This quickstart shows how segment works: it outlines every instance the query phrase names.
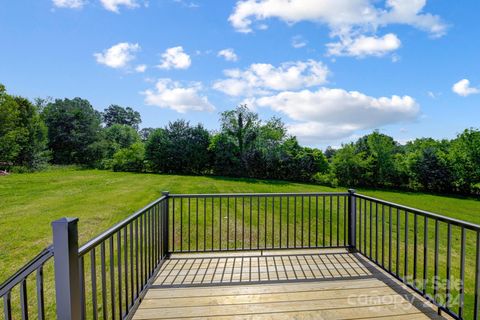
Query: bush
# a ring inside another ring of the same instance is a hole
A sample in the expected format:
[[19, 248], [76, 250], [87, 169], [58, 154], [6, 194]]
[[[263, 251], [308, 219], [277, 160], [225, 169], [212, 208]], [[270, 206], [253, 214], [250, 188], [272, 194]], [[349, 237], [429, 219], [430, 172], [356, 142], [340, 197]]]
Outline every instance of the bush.
[[139, 172], [143, 172], [145, 167], [145, 149], [143, 143], [138, 142], [134, 144], [127, 148], [123, 148], [118, 151], [114, 154], [113, 158], [109, 164], [114, 171]]

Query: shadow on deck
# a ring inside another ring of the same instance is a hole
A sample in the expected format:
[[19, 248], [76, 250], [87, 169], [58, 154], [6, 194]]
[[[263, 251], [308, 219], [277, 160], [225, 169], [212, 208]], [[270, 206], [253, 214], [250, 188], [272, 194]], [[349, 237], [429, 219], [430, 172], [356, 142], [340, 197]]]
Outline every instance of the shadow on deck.
[[165, 262], [132, 319], [209, 318], [262, 319], [374, 319], [447, 319], [437, 314], [435, 307], [359, 255], [350, 253], [342, 249], [321, 250], [290, 250], [184, 254], [174, 254]]

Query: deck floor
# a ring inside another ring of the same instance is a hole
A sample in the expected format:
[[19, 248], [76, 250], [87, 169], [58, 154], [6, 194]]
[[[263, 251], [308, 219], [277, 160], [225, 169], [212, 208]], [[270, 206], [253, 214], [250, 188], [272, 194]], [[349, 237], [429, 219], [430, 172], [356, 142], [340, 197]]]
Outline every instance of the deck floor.
[[216, 318], [235, 319], [415, 319], [447, 319], [436, 314], [436, 308], [357, 254], [351, 254], [342, 249], [329, 250], [259, 251], [236, 253], [177, 254], [166, 261], [132, 319]]

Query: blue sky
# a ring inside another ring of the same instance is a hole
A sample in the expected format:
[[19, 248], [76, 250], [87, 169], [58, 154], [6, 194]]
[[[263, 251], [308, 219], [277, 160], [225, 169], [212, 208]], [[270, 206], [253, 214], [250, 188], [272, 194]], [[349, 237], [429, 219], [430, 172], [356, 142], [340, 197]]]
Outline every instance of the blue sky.
[[209, 129], [217, 129], [219, 113], [246, 101], [264, 119], [280, 116], [302, 143], [316, 147], [337, 146], [377, 128], [403, 142], [418, 137], [451, 138], [467, 127], [480, 127], [480, 26], [478, 22], [479, 0], [454, 2], [445, 0], [247, 0], [240, 1], [214, 0], [0, 0], [0, 82], [6, 85], [9, 92], [29, 97], [86, 98], [100, 111], [112, 103], [132, 107], [141, 113], [144, 127], [161, 127], [178, 118], [202, 123]]

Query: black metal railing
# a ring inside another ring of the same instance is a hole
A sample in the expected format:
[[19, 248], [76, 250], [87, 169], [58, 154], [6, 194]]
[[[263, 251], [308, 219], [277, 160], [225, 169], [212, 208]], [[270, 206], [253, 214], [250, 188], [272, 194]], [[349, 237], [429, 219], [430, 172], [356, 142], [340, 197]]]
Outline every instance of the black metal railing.
[[[347, 248], [362, 255], [399, 280], [456, 319], [479, 319], [480, 299], [480, 226], [462, 221], [366, 196], [349, 189], [348, 193], [205, 194], [189, 195], [171, 195], [167, 192], [160, 198], [79, 248], [78, 244], [77, 219], [60, 219], [53, 223], [53, 246], [49, 247], [0, 286], [0, 296], [3, 300], [3, 318], [7, 320], [21, 318], [49, 319], [56, 312], [58, 319], [130, 319], [163, 263], [171, 253], [309, 248]], [[55, 292], [56, 298], [45, 302], [44, 286], [49, 286], [49, 292]], [[47, 267], [51, 278], [45, 280], [44, 271]], [[36, 286], [26, 286], [35, 279]]]
[[[53, 256], [53, 250], [51, 246], [45, 249], [8, 279], [0, 286], [0, 297], [3, 301], [3, 318], [6, 320], [16, 319], [21, 317], [23, 319], [35, 318], [41, 320], [45, 319], [45, 300], [44, 287], [45, 283], [44, 276], [44, 268]], [[34, 283], [34, 287], [29, 288], [28, 283]]]
[[219, 194], [169, 195], [169, 211], [170, 233], [169, 244], [170, 252], [198, 252], [240, 250], [343, 247], [347, 247], [347, 226], [345, 222], [348, 217], [348, 193], [282, 193], [270, 194]]
[[356, 249], [380, 267], [434, 304], [442, 311], [458, 319], [479, 319], [479, 301], [480, 285], [479, 281], [480, 255], [480, 226], [451, 218], [358, 194], [353, 194], [356, 211]]
[[152, 203], [117, 225], [87, 243], [78, 250], [79, 271], [81, 319], [125, 319], [131, 315], [131, 311], [135, 309], [146, 292], [149, 283], [158, 271], [168, 254], [167, 241], [167, 214], [168, 210], [167, 195]]

